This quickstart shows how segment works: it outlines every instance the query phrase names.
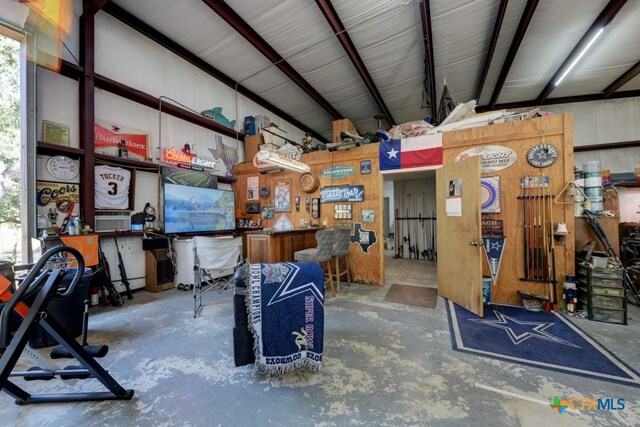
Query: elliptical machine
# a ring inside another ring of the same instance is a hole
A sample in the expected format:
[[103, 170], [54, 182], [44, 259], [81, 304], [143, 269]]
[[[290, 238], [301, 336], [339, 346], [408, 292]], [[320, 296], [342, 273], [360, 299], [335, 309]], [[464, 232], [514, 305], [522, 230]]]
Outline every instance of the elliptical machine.
[[[7, 302], [0, 316], [0, 385], [4, 391], [16, 399], [15, 403], [19, 405], [39, 403], [111, 400], [131, 400], [135, 391], [125, 389], [100, 365], [89, 351], [74, 339], [48, 310], [49, 303], [55, 299], [62, 299], [72, 295], [84, 273], [84, 260], [80, 252], [73, 248], [65, 246], [59, 246], [48, 250], [32, 268], [14, 294]], [[45, 329], [69, 354], [83, 366], [52, 370], [35, 368], [22, 372], [12, 372], [27, 344], [38, 325]], [[63, 379], [79, 379], [94, 378], [99, 380], [109, 391], [41, 394], [31, 394], [8, 379], [20, 375], [26, 379], [41, 379], [46, 380], [56, 377]], [[67, 271], [59, 268], [50, 269], [45, 267], [49, 260], [60, 252], [72, 255], [77, 264], [77, 270], [73, 279], [67, 289], [58, 289]], [[15, 310], [24, 315], [24, 319], [12, 338], [9, 329], [10, 313]], [[28, 297], [35, 294], [35, 300], [29, 308], [22, 302]], [[99, 358], [105, 354], [95, 355]]]

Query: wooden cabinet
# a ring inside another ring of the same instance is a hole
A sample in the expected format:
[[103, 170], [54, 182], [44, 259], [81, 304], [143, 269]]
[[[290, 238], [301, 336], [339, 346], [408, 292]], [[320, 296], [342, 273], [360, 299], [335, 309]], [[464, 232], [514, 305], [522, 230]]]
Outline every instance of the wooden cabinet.
[[145, 250], [145, 268], [146, 272], [145, 276], [145, 289], [152, 292], [158, 292], [173, 288], [174, 270], [171, 261], [168, 256], [168, 249], [161, 249]]
[[271, 263], [280, 262], [294, 262], [294, 252], [301, 250], [316, 247], [315, 235], [316, 229], [300, 229], [291, 231], [266, 233], [262, 232], [255, 233], [247, 232], [246, 237], [247, 257], [250, 263], [267, 262]]

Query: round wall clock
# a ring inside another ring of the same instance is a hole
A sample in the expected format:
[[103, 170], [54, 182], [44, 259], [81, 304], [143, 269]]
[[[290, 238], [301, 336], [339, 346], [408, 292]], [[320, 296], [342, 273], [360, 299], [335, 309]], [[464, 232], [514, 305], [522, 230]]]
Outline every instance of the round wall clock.
[[64, 180], [70, 180], [78, 176], [79, 172], [79, 166], [77, 162], [70, 158], [62, 155], [51, 157], [51, 158], [47, 160], [46, 165], [47, 170], [54, 178]]
[[547, 167], [553, 164], [557, 161], [558, 157], [558, 151], [553, 145], [541, 143], [534, 146], [528, 151], [526, 156], [528, 161], [532, 166], [540, 168]]
[[260, 197], [264, 199], [268, 199], [270, 195], [270, 190], [268, 186], [265, 185], [260, 188]]
[[319, 186], [319, 182], [318, 177], [313, 174], [308, 172], [304, 173], [300, 176], [299, 182], [299, 186], [301, 190], [307, 193], [311, 193], [316, 191]]

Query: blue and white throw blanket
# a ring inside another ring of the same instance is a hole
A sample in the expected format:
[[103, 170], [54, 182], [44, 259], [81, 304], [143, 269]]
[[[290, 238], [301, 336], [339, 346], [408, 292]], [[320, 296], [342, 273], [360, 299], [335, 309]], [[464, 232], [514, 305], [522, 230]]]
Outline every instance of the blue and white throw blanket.
[[247, 305], [249, 313], [249, 324], [254, 336], [255, 365], [257, 373], [269, 375], [280, 375], [304, 367], [314, 372], [321, 372], [323, 368], [324, 291], [324, 280], [322, 268], [316, 263], [261, 263], [250, 265], [250, 290], [247, 294]]

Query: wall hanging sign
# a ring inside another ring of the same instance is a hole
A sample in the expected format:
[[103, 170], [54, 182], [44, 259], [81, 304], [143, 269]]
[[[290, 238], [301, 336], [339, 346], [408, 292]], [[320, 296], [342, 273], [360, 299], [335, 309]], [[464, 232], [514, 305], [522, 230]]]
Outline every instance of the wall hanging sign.
[[37, 205], [43, 207], [51, 204], [55, 205], [56, 209], [61, 212], [67, 212], [70, 202], [79, 203], [79, 185], [74, 183], [55, 182], [45, 181], [37, 181], [36, 186], [36, 197]]
[[502, 237], [496, 238], [483, 238], [483, 246], [491, 275], [493, 287], [496, 284], [501, 262], [502, 255], [504, 251], [504, 247], [506, 242], [506, 238]]
[[360, 202], [364, 201], [364, 185], [357, 185], [355, 186], [339, 186], [325, 187], [320, 190], [320, 199], [321, 203], [338, 202]]
[[290, 230], [294, 229], [294, 226], [285, 214], [280, 214], [279, 218], [275, 221], [273, 228], [278, 231], [286, 230]]
[[363, 223], [373, 223], [375, 217], [374, 210], [367, 209], [363, 209], [361, 212], [361, 219]]
[[274, 208], [275, 212], [291, 212], [291, 180], [289, 179], [275, 181], [274, 188]]
[[163, 183], [167, 183], [204, 188], [218, 188], [217, 176], [203, 171], [194, 171], [190, 169], [186, 171], [181, 168], [163, 166], [160, 168], [162, 181]]
[[233, 165], [239, 162], [238, 148], [235, 148], [230, 145], [227, 145], [222, 142], [222, 136], [217, 134], [216, 133], [214, 141], [213, 148], [208, 148], [214, 159], [220, 159], [225, 166], [226, 170], [225, 176], [232, 176], [232, 171]]
[[187, 143], [182, 148], [170, 147], [164, 148], [161, 153], [161, 160], [165, 163], [178, 165], [179, 167], [196, 168], [201, 168], [200, 170], [208, 169], [226, 175], [227, 171], [225, 165], [209, 157], [201, 156], [192, 151], [191, 145]]
[[263, 219], [273, 219], [274, 217], [274, 206], [263, 206], [261, 215]]
[[70, 136], [70, 126], [46, 120], [43, 120], [43, 142], [48, 143], [65, 146], [69, 146]]
[[503, 220], [497, 220], [483, 217], [481, 221], [481, 227], [482, 237], [504, 237], [504, 233]]
[[96, 153], [117, 157], [126, 157], [131, 159], [144, 161], [149, 160], [148, 149], [148, 134], [144, 131], [102, 120], [96, 120], [94, 124], [94, 149]]
[[331, 178], [336, 179], [351, 176], [355, 174], [355, 167], [345, 166], [340, 165], [336, 165], [325, 169], [321, 171], [321, 176], [327, 178]]
[[307, 172], [300, 175], [299, 182], [299, 186], [302, 191], [308, 193], [313, 193], [318, 189], [319, 185], [319, 180], [317, 176], [311, 172]]
[[68, 181], [72, 180], [78, 176], [80, 168], [77, 161], [63, 155], [59, 155], [47, 159], [46, 166], [47, 171], [54, 179]]
[[250, 176], [252, 177], [247, 177], [247, 200], [251, 201], [254, 200], [258, 200], [259, 198], [259, 194], [258, 190], [259, 184], [259, 178], [256, 176]]
[[338, 204], [334, 205], [334, 219], [343, 219], [348, 220], [352, 219], [352, 205], [350, 204]]
[[375, 231], [362, 228], [362, 223], [355, 223], [354, 229], [354, 233], [350, 237], [350, 241], [352, 244], [356, 244], [364, 251], [362, 252], [368, 253], [370, 247], [374, 245], [377, 241], [377, 239]]
[[558, 158], [558, 151], [554, 145], [542, 143], [534, 146], [528, 151], [526, 156], [527, 160], [532, 166], [540, 168], [548, 167], [556, 162]]
[[487, 177], [481, 177], [481, 190], [480, 194], [481, 204], [481, 213], [501, 213], [501, 199], [500, 176], [489, 176]]
[[473, 156], [481, 156], [481, 173], [495, 172], [506, 168], [515, 163], [517, 159], [517, 153], [512, 149], [502, 146], [483, 146], [468, 149], [459, 154], [454, 160], [455, 163]]
[[371, 172], [371, 160], [361, 160], [360, 163], [360, 173], [363, 174], [370, 174]]
[[268, 186], [266, 185], [265, 185], [260, 188], [260, 197], [263, 199], [268, 199], [270, 195], [270, 190]]

